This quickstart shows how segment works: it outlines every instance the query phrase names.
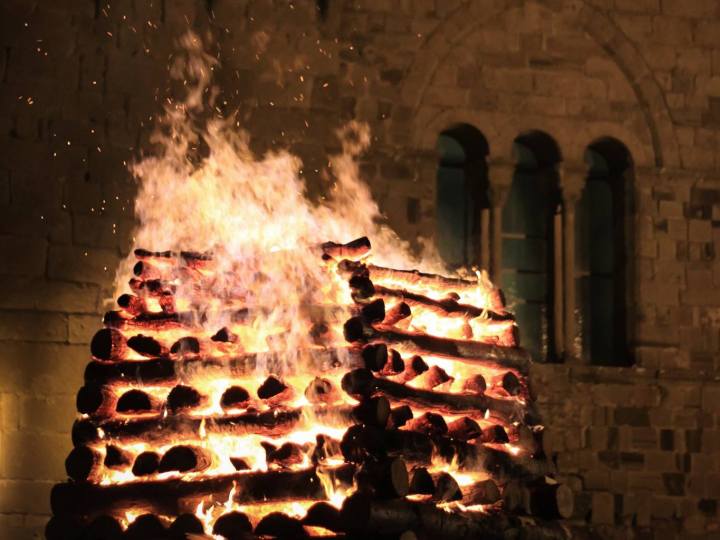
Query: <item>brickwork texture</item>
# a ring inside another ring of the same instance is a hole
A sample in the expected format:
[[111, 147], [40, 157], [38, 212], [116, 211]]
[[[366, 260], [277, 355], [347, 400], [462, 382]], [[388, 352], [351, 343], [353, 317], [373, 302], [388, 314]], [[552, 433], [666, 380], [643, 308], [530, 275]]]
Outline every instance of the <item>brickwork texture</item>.
[[576, 495], [576, 520], [599, 538], [720, 538], [720, 365], [720, 1], [711, 0], [342, 0], [318, 3], [308, 0], [2, 0], [0, 10], [0, 538], [40, 538], [49, 513], [49, 486], [64, 477], [63, 461], [71, 445], [69, 430], [75, 415], [74, 399], [89, 354], [87, 344], [112, 296], [115, 267], [131, 246], [134, 186], [126, 165], [144, 149], [163, 98], [171, 92], [166, 69], [177, 40], [189, 28], [213, 35], [213, 51], [222, 62], [215, 75], [222, 92], [219, 108], [238, 111], [257, 151], [285, 147], [301, 157], [311, 193], [318, 191], [328, 155], [340, 149], [334, 130], [351, 118], [371, 124], [372, 146], [362, 158], [362, 173], [392, 226], [409, 241], [433, 232], [436, 159], [433, 150], [438, 134], [458, 121], [473, 124], [489, 139], [489, 160], [510, 161], [513, 138], [529, 129], [541, 129], [558, 141], [565, 167], [581, 163], [585, 147], [600, 136], [612, 136], [627, 146], [634, 160], [633, 347], [635, 366], [624, 368], [542, 363], [533, 367], [532, 384], [547, 428], [543, 445]]

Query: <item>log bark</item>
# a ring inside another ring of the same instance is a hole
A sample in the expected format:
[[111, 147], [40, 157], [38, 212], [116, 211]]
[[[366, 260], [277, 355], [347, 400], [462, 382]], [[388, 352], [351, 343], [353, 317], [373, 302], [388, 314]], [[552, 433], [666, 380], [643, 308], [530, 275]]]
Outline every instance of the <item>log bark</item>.
[[148, 311], [146, 300], [142, 297], [131, 294], [123, 294], [118, 297], [117, 302], [118, 306], [120, 307], [130, 315], [135, 316], [139, 315]]
[[319, 474], [337, 486], [347, 488], [352, 486], [355, 466], [348, 464], [335, 467], [317, 467], [296, 471], [278, 471], [239, 473], [188, 480], [176, 479], [155, 480], [109, 485], [99, 485], [76, 483], [61, 483], [53, 487], [51, 494], [51, 507], [55, 516], [93, 516], [102, 513], [116, 514], [129, 510], [137, 512], [151, 512], [162, 515], [178, 515], [197, 504], [200, 499], [210, 502], [224, 503], [234, 485], [234, 502], [241, 504], [260, 502], [275, 502], [301, 500], [324, 500], [326, 495], [324, 486], [320, 479]]
[[405, 331], [382, 325], [367, 325], [357, 318], [351, 318], [345, 323], [344, 330], [346, 339], [350, 342], [373, 341], [379, 341], [391, 346], [397, 346], [401, 353], [405, 352], [411, 354], [439, 356], [465, 363], [497, 369], [512, 369], [527, 375], [531, 361], [529, 354], [524, 349], [513, 347], [504, 347], [480, 342], [438, 337], [411, 331]]
[[447, 426], [447, 433], [449, 437], [462, 441], [466, 441], [478, 438], [482, 435], [483, 432], [478, 423], [474, 420], [466, 416], [457, 419], [451, 422]]
[[433, 452], [433, 444], [431, 439], [428, 435], [407, 430], [399, 430], [395, 429], [385, 430], [372, 426], [356, 425], [347, 429], [341, 442], [341, 450], [346, 461], [357, 463], [363, 463], [369, 460], [389, 457], [401, 457], [408, 462], [423, 464], [430, 463]]
[[495, 398], [483, 395], [469, 394], [454, 394], [414, 388], [394, 381], [373, 376], [370, 371], [360, 368], [347, 373], [342, 379], [342, 387], [350, 396], [366, 396], [378, 391], [391, 399], [415, 407], [429, 409], [448, 414], [465, 414], [472, 417], [483, 418], [488, 409], [503, 416], [510, 421], [522, 419], [524, 407], [514, 400]]

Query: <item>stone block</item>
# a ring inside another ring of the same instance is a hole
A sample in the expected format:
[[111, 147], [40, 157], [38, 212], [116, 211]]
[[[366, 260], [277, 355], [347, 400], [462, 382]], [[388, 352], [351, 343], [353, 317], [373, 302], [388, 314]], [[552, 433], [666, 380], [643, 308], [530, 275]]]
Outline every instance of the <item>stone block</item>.
[[608, 492], [599, 492], [592, 495], [592, 516], [591, 520], [593, 524], [605, 525], [614, 524], [614, 519], [615, 505], [614, 496]]
[[54, 343], [22, 342], [5, 341], [0, 343], [3, 353], [0, 357], [0, 372], [4, 373], [0, 380], [0, 392], [17, 392], [18, 387], [30, 392], [38, 392], [43, 395], [62, 394], [76, 391], [82, 383], [84, 369], [90, 357], [87, 346]]
[[92, 248], [85, 249], [77, 247], [51, 246], [48, 255], [48, 276], [54, 279], [98, 284], [103, 285], [112, 281], [119, 261], [119, 257], [116, 251], [104, 249]]
[[92, 315], [79, 315], [71, 314], [68, 318], [68, 340], [70, 343], [89, 344], [92, 337], [102, 325], [102, 317], [96, 314]]
[[[47, 514], [51, 511], [49, 505], [50, 499], [50, 490], [52, 487], [52, 482], [32, 480], [14, 480], [2, 479], [0, 482], [0, 514]], [[4, 538], [13, 539], [19, 538], [16, 536], [6, 536]]]
[[7, 476], [18, 480], [23, 479], [38, 481], [59, 481], [65, 479], [64, 461], [73, 445], [67, 433], [58, 434], [50, 433], [18, 432], [5, 432], [2, 436], [4, 450], [2, 458]]
[[5, 277], [0, 286], [0, 309], [23, 310], [56, 311], [70, 313], [96, 313], [98, 308], [99, 286], [91, 285], [57, 281], [49, 281], [43, 278]]
[[0, 340], [13, 341], [65, 342], [68, 337], [68, 324], [67, 315], [62, 313], [31, 311], [5, 311], [0, 313]]
[[47, 241], [44, 239], [31, 239], [4, 235], [0, 235], [0, 252], [4, 254], [0, 259], [0, 275], [4, 274], [26, 276], [39, 276], [45, 273], [47, 254]]
[[22, 398], [19, 420], [20, 428], [25, 432], [37, 431], [41, 432], [58, 433], [66, 435], [76, 416], [75, 395], [76, 390], [68, 387], [66, 395], [59, 395], [36, 397], [27, 396]]
[[643, 426], [650, 426], [650, 421], [647, 408], [633, 407], [617, 407], [614, 414], [614, 420], [616, 425]]

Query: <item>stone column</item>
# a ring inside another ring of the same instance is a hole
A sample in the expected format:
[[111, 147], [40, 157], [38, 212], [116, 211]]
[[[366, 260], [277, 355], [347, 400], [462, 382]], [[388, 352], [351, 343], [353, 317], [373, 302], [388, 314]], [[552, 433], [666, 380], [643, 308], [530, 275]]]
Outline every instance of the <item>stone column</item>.
[[562, 235], [563, 251], [563, 264], [564, 288], [563, 292], [564, 304], [564, 315], [563, 319], [564, 333], [564, 356], [565, 362], [579, 362], [582, 356], [579, 348], [576, 319], [575, 246], [575, 215], [576, 205], [582, 193], [587, 175], [587, 168], [583, 166], [571, 165], [564, 165], [558, 169], [562, 199], [562, 217], [563, 231]]
[[500, 281], [502, 258], [502, 210], [505, 204], [511, 186], [515, 168], [512, 163], [501, 161], [490, 161], [488, 165], [488, 180], [490, 188], [489, 198], [491, 207], [489, 219], [491, 226], [490, 258], [489, 256], [491, 279], [500, 286]]

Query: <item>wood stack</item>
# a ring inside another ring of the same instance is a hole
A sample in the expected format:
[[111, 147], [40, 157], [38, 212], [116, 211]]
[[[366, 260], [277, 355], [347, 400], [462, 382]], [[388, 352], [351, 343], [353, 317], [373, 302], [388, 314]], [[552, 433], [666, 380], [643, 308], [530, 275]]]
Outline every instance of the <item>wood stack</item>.
[[[288, 350], [249, 351], [242, 339], [261, 310], [244, 308], [242, 295], [227, 300], [211, 315], [196, 304], [217, 268], [211, 256], [201, 253], [134, 251], [137, 259], [129, 293], [118, 298], [118, 310], [108, 313], [91, 344], [92, 358], [77, 396], [78, 418], [72, 429], [74, 447], [65, 462], [69, 480], [54, 487], [50, 501], [54, 515], [46, 528], [46, 538], [183, 538], [188, 534], [233, 538], [476, 538], [568, 538], [570, 533], [556, 522], [573, 514], [573, 492], [551, 479], [552, 469], [538, 454], [537, 441], [542, 429], [533, 413], [526, 382], [530, 359], [517, 345], [514, 318], [504, 308], [501, 294], [484, 280], [466, 280], [369, 264], [370, 242], [365, 237], [346, 244], [325, 243], [318, 250], [329, 279], [348, 283], [352, 305], [303, 306], [311, 345], [292, 354], [294, 363], [287, 362]], [[220, 329], [208, 325], [214, 320], [226, 321]]]

